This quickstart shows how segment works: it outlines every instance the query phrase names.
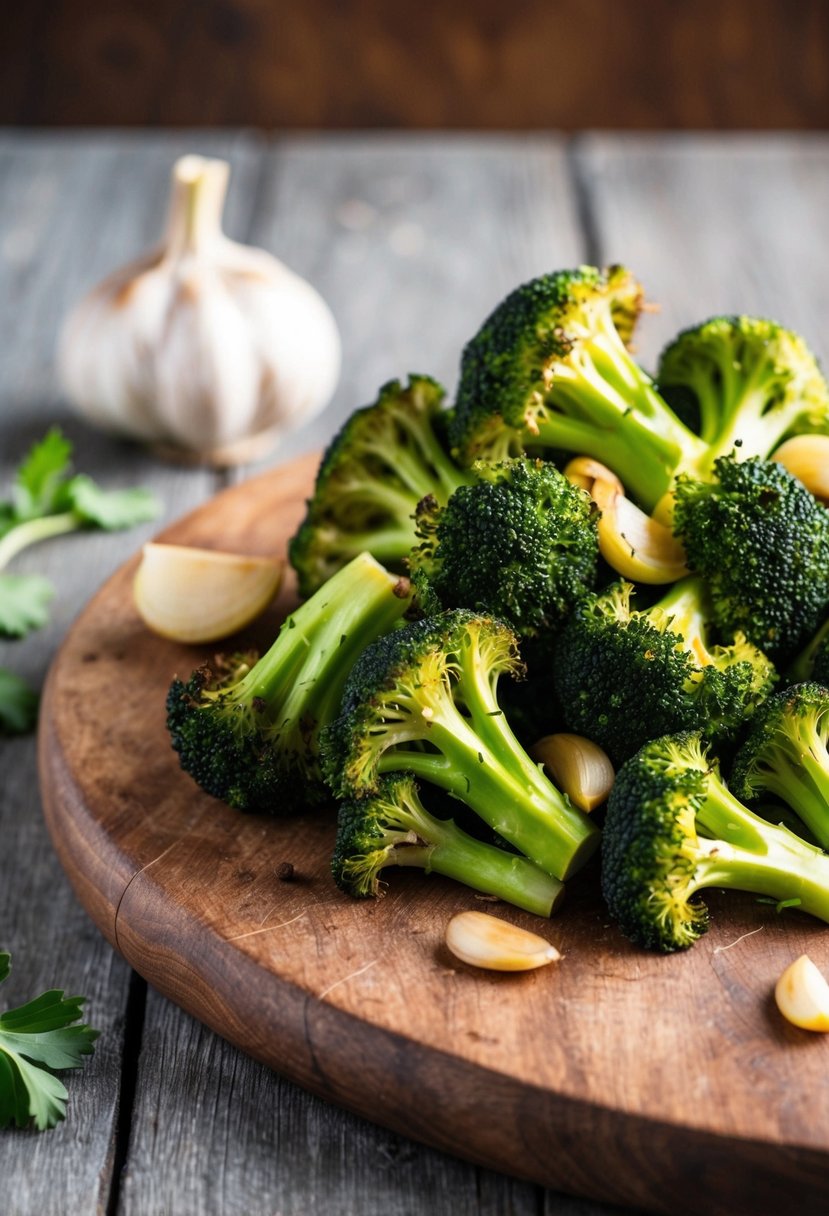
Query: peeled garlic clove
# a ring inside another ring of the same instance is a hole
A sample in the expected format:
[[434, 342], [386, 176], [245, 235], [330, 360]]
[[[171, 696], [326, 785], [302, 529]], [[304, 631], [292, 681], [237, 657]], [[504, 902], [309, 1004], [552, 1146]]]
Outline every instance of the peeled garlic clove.
[[782, 1015], [795, 1026], [812, 1031], [829, 1032], [829, 985], [817, 967], [805, 953], [789, 966], [780, 977], [775, 988], [775, 1001]]
[[581, 456], [571, 459], [564, 470], [564, 475], [574, 484], [591, 493], [594, 482], [601, 481], [620, 493], [624, 493], [624, 487], [621, 481], [611, 469], [594, 458], [585, 456]]
[[314, 289], [267, 252], [233, 242], [220, 231], [229, 168], [226, 162], [187, 155], [175, 163], [168, 227], [161, 247], [113, 274], [79, 302], [67, 317], [61, 335], [58, 360], [63, 385], [79, 412], [103, 428], [154, 444], [163, 454], [187, 461], [226, 464], [251, 459], [283, 433], [305, 422], [326, 405], [336, 385], [340, 364], [340, 338], [331, 312]]
[[582, 736], [566, 733], [556, 733], [541, 738], [530, 750], [531, 757], [546, 767], [558, 788], [568, 796], [573, 804], [588, 813], [607, 800], [615, 779], [614, 768], [608, 756], [596, 743]]
[[474, 911], [467, 911], [454, 916], [447, 926], [445, 939], [448, 948], [457, 958], [473, 966], [500, 971], [521, 971], [534, 969], [561, 958], [557, 949], [541, 937], [488, 914]]
[[688, 573], [687, 561], [684, 549], [665, 524], [641, 511], [624, 493], [624, 487], [616, 475], [606, 466], [590, 457], [578, 457], [568, 463], [564, 471], [568, 479], [588, 492], [599, 509], [598, 534], [600, 552], [611, 567], [624, 577], [636, 582], [657, 585], [674, 582]]
[[782, 444], [774, 453], [772, 459], [780, 463], [791, 473], [801, 481], [812, 494], [829, 504], [829, 436], [820, 434], [808, 434], [793, 437]]
[[137, 610], [148, 627], [163, 637], [183, 643], [203, 643], [218, 640], [238, 631], [256, 618], [273, 598], [281, 582], [283, 563], [275, 559], [247, 556], [158, 543], [144, 545], [142, 560], [134, 580], [134, 598]]

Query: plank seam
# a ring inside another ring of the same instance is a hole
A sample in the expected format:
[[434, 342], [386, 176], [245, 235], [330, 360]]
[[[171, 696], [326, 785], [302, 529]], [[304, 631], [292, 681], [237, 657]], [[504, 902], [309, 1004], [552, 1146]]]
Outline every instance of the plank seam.
[[592, 181], [584, 152], [585, 140], [577, 135], [568, 141], [565, 151], [565, 160], [571, 180], [576, 212], [576, 218], [582, 234], [584, 257], [588, 264], [600, 266], [604, 258], [603, 243], [600, 233], [601, 229], [592, 188]]
[[122, 1181], [128, 1158], [137, 1088], [140, 1052], [142, 1047], [147, 998], [147, 983], [134, 969], [131, 973], [126, 1005], [118, 1106], [115, 1129], [109, 1193], [105, 1211], [107, 1216], [116, 1216], [119, 1211]]

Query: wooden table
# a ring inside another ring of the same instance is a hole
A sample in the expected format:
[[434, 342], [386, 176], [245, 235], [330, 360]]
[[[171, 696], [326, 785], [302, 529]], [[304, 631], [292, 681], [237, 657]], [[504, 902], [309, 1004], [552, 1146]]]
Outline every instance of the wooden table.
[[[268, 247], [316, 284], [336, 312], [344, 342], [344, 371], [335, 402], [324, 416], [284, 445], [279, 459], [319, 446], [351, 408], [371, 399], [380, 382], [416, 369], [429, 372], [453, 387], [461, 345], [510, 287], [543, 270], [587, 262], [626, 261], [662, 310], [644, 321], [639, 353], [647, 366], [677, 328], [716, 312], [747, 311], [776, 316], [802, 332], [820, 355], [829, 355], [829, 258], [821, 241], [829, 211], [829, 140], [822, 137], [648, 137], [510, 138], [356, 137], [280, 139], [230, 133], [0, 136], [0, 475], [4, 486], [17, 459], [56, 420], [76, 443], [78, 466], [110, 485], [150, 484], [162, 495], [170, 520], [243, 475], [162, 467], [135, 448], [97, 435], [70, 417], [56, 387], [53, 356], [58, 323], [77, 294], [153, 240], [162, 225], [170, 163], [185, 150], [223, 156], [234, 166], [225, 226], [230, 235]], [[103, 1031], [93, 1060], [69, 1081], [68, 1120], [52, 1133], [0, 1133], [1, 1209], [18, 1216], [193, 1214], [411, 1216], [448, 1212], [522, 1216], [600, 1216], [610, 1208], [553, 1194], [438, 1154], [327, 1106], [251, 1061], [156, 994], [116, 956], [78, 906], [47, 841], [37, 793], [34, 739], [0, 742], [0, 946], [13, 952], [14, 969], [0, 1004], [17, 1003], [54, 984], [89, 996], [88, 1019]], [[74, 536], [29, 551], [15, 568], [47, 573], [59, 587], [49, 626], [22, 642], [0, 646], [0, 662], [39, 683], [68, 625], [98, 584], [154, 530], [150, 526], [127, 534]]]

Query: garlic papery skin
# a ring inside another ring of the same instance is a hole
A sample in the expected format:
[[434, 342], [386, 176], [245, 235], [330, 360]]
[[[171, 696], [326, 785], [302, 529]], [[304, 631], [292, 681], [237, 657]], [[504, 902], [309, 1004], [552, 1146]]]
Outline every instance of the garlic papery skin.
[[233, 242], [221, 232], [221, 217], [229, 172], [228, 163], [190, 155], [178, 160], [173, 169], [169, 220], [162, 247], [111, 275], [76, 304], [64, 323], [59, 343], [58, 362], [63, 387], [81, 415], [104, 429], [152, 444], [163, 454], [184, 460], [224, 465], [251, 459], [321, 411], [331, 398], [340, 373], [340, 338], [330, 309], [312, 287], [266, 251]]

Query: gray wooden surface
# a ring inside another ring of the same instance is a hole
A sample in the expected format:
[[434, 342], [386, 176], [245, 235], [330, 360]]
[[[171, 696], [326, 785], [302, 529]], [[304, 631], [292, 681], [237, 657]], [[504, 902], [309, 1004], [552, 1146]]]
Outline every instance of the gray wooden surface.
[[[98, 436], [70, 417], [54, 383], [53, 351], [59, 320], [79, 292], [152, 241], [162, 223], [169, 163], [185, 149], [227, 156], [234, 165], [226, 225], [230, 234], [268, 247], [313, 281], [333, 306], [342, 332], [346, 362], [336, 400], [323, 418], [287, 442], [275, 461], [322, 444], [342, 417], [390, 377], [421, 369], [453, 386], [461, 345], [494, 304], [516, 283], [540, 271], [585, 261], [626, 261], [663, 308], [645, 322], [638, 352], [647, 364], [677, 328], [713, 313], [743, 310], [775, 315], [801, 330], [821, 355], [829, 354], [829, 264], [822, 238], [829, 207], [829, 140], [819, 137], [584, 137], [569, 143], [556, 138], [356, 137], [268, 140], [246, 133], [59, 135], [8, 134], [0, 137], [0, 477], [4, 486], [17, 459], [51, 422], [59, 421], [76, 443], [78, 466], [109, 484], [151, 484], [163, 496], [167, 520], [206, 499], [228, 478], [158, 465], [129, 445]], [[600, 1216], [610, 1208], [554, 1194], [453, 1160], [326, 1106], [246, 1058], [150, 990], [107, 946], [76, 903], [49, 846], [40, 817], [33, 739], [0, 742], [0, 946], [13, 952], [14, 970], [0, 997], [0, 1007], [54, 985], [89, 995], [88, 1018], [103, 1031], [93, 1061], [70, 1081], [69, 1118], [51, 1133], [0, 1132], [1, 1211], [9, 1216], [230, 1214], [296, 1216], [310, 1212], [402, 1216], [450, 1212], [497, 1216]], [[49, 626], [24, 641], [0, 646], [0, 661], [39, 683], [66, 627], [99, 583], [154, 530], [148, 526], [128, 534], [69, 537], [28, 552], [15, 568], [46, 573], [59, 587]]]

